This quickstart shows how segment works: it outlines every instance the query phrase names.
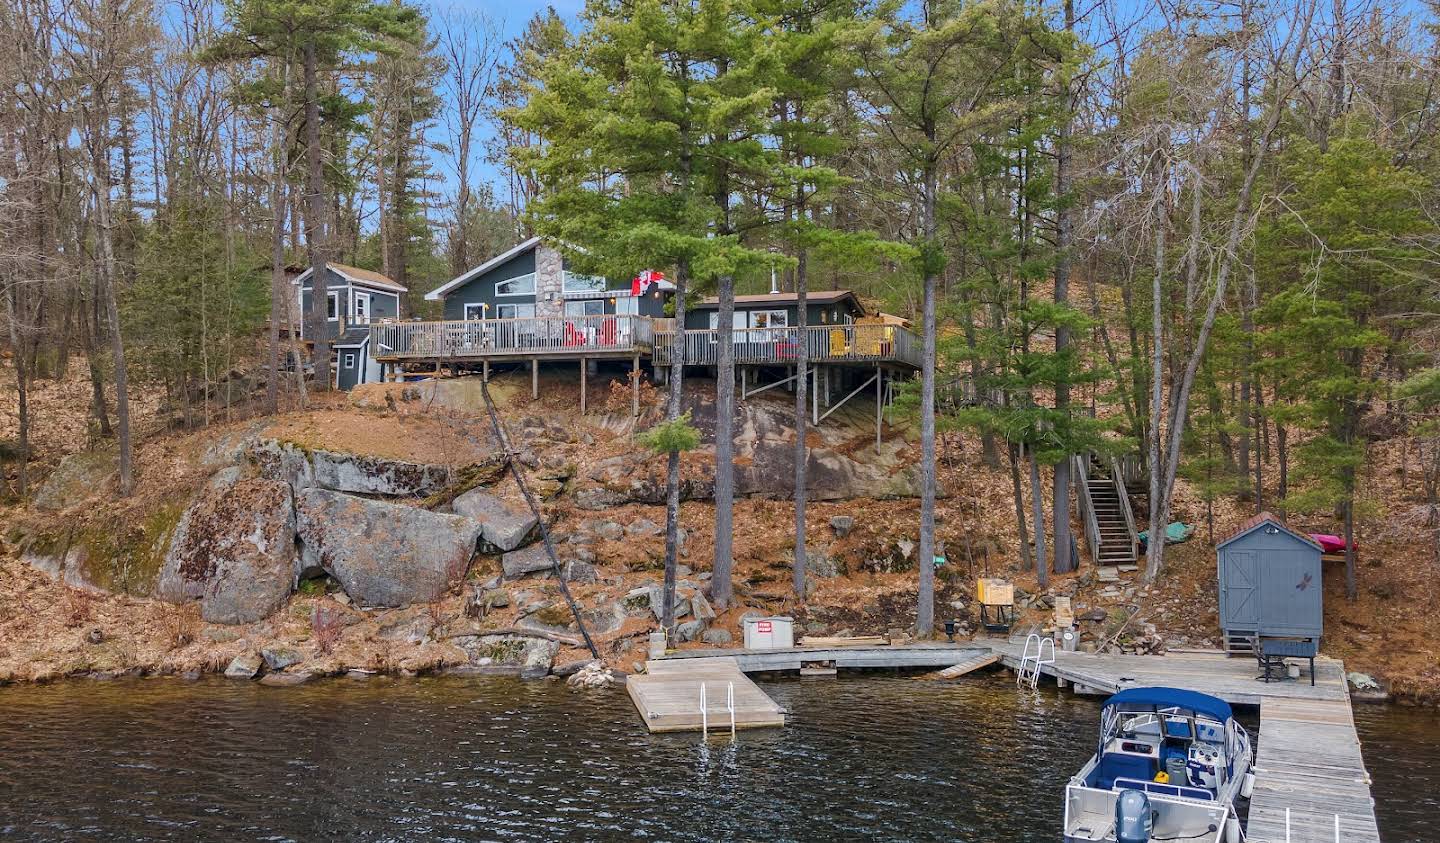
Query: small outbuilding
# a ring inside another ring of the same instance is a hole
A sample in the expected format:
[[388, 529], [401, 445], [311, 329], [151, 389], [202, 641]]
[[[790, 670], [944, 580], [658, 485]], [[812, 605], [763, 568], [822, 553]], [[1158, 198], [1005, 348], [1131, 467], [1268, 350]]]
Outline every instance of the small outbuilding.
[[1320, 640], [1323, 628], [1323, 601], [1321, 547], [1307, 535], [1290, 530], [1276, 515], [1263, 512], [1248, 520], [1217, 545], [1220, 623], [1228, 649], [1249, 649], [1246, 645], [1251, 637], [1288, 637]]

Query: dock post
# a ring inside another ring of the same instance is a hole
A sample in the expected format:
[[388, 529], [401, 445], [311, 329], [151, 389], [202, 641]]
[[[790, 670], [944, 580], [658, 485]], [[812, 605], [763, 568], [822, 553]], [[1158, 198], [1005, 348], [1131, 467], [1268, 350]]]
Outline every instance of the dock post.
[[588, 367], [586, 359], [581, 357], [579, 361], [580, 373], [580, 415], [585, 415], [587, 411], [587, 385]]
[[538, 357], [532, 357], [531, 362], [531, 376], [532, 400], [538, 400]]
[[876, 402], [876, 413], [875, 417], [876, 429], [876, 439], [875, 444], [877, 456], [881, 453], [882, 443], [882, 419], [883, 407], [882, 400], [883, 378], [883, 370], [880, 364], [876, 363], [876, 390], [875, 394]]
[[641, 375], [640, 364], [640, 356], [636, 353], [632, 359], [632, 370], [630, 374], [632, 390], [632, 418], [637, 418], [639, 415], [639, 395]]

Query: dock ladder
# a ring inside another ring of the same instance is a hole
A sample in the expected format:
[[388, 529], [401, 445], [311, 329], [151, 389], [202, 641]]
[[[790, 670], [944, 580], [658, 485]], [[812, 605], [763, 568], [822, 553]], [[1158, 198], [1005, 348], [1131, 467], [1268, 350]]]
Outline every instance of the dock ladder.
[[[708, 704], [706, 683], [701, 682], [699, 689], [699, 703], [702, 725], [702, 739], [708, 738]], [[731, 737], [734, 738], [736, 734], [736, 716], [734, 700], [734, 682], [727, 682], [726, 712], [729, 716]]]
[[[1037, 687], [1042, 665], [1054, 665], [1056, 658], [1055, 641], [1051, 638], [1032, 633], [1027, 638], [1017, 674], [1017, 686], [1027, 685], [1033, 689]], [[1045, 659], [1045, 645], [1050, 644], [1049, 658]]]

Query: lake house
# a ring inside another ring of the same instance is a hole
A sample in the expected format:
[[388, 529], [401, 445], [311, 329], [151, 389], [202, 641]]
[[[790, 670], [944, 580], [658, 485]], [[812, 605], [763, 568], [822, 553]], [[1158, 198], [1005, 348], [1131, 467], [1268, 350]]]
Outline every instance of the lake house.
[[[379, 273], [333, 262], [326, 265], [327, 301], [326, 337], [333, 342], [331, 366], [335, 387], [346, 391], [360, 384], [382, 381], [383, 369], [371, 344], [370, 326], [373, 322], [397, 320], [401, 312], [401, 300], [407, 289]], [[313, 269], [307, 269], [292, 278], [299, 304], [301, 339], [308, 343], [313, 341], [306, 323], [313, 297]]]

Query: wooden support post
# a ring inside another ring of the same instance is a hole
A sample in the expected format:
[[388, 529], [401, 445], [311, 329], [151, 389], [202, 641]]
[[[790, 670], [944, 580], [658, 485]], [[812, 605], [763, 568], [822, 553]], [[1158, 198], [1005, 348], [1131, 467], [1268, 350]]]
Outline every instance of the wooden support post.
[[483, 382], [488, 383], [490, 379], [490, 363], [488, 359], [485, 359], [482, 363], [482, 376]]
[[883, 384], [883, 370], [877, 362], [876, 369], [876, 390], [875, 394], [876, 402], [876, 412], [875, 416], [876, 428], [876, 451], [878, 456], [881, 452], [882, 442]]
[[638, 418], [639, 414], [639, 397], [641, 376], [640, 361], [640, 356], [637, 354], [632, 357], [632, 369], [631, 373], [632, 391], [632, 418]]
[[538, 358], [531, 358], [531, 372], [532, 400], [538, 400]]
[[741, 379], [741, 398], [742, 400], [747, 396], [748, 390], [748, 373], [747, 369], [739, 366]]
[[819, 382], [818, 371], [816, 367], [812, 366], [809, 373], [810, 377], [810, 389], [812, 420], [812, 424], [818, 425], [819, 413]]
[[580, 370], [580, 415], [585, 415], [587, 411], [587, 388], [588, 366], [587, 360], [582, 357], [579, 362]]

